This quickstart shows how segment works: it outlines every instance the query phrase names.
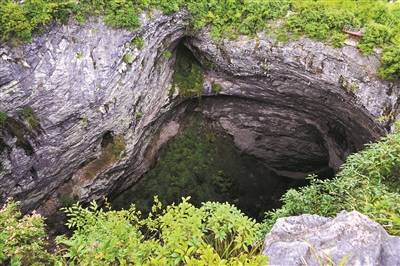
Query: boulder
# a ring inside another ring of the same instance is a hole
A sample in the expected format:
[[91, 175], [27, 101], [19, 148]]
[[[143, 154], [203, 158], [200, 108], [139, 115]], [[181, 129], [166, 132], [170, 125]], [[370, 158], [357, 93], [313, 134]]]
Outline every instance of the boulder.
[[381, 225], [371, 220], [366, 216], [356, 211], [349, 212], [343, 211], [334, 218], [328, 218], [315, 215], [306, 214], [298, 216], [283, 218], [278, 219], [271, 231], [265, 238], [265, 246], [262, 253], [269, 257], [270, 265], [276, 266], [280, 265], [285, 266], [306, 265], [310, 266], [315, 265], [361, 265], [366, 266], [370, 265], [391, 266], [400, 265], [400, 238], [388, 234]]

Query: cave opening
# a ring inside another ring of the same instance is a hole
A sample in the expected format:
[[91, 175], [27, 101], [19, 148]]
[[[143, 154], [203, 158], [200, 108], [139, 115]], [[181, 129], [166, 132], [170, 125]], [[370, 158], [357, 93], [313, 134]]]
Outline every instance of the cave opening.
[[[137, 181], [123, 192], [111, 195], [111, 203], [114, 209], [128, 208], [133, 202], [144, 214], [150, 211], [155, 195], [165, 205], [180, 202], [181, 198], [190, 196], [193, 204], [197, 206], [207, 201], [227, 202], [233, 204], [246, 214], [258, 220], [263, 220], [264, 212], [281, 207], [281, 198], [289, 189], [302, 187], [309, 183], [307, 176], [313, 175], [321, 179], [333, 177], [336, 171], [347, 155], [357, 150], [352, 141], [353, 137], [346, 127], [334, 117], [329, 122], [323, 114], [327, 109], [320, 106], [309, 106], [319, 108], [317, 112], [284, 100], [280, 102], [275, 99], [263, 99], [221, 94], [211, 91], [211, 95], [203, 95], [203, 82], [200, 71], [214, 71], [201, 64], [182, 41], [177, 46], [177, 60], [173, 84], [178, 83], [180, 91], [184, 88], [183, 93], [186, 98], [182, 104], [184, 111], [175, 110], [177, 115], [173, 118], [180, 124], [179, 133], [160, 148], [152, 166], [141, 178], [133, 177]], [[252, 86], [251, 79], [243, 80], [243, 86]]]

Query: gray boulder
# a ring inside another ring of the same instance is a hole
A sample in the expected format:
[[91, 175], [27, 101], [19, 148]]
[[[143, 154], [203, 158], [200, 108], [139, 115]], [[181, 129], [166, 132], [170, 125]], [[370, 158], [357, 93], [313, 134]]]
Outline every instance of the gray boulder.
[[283, 218], [279, 219], [265, 239], [265, 245], [263, 253], [269, 257], [270, 265], [278, 266], [279, 265], [341, 265], [342, 262], [345, 265], [383, 265], [391, 266], [400, 265], [400, 238], [390, 235], [384, 230], [382, 226], [371, 220], [367, 217], [355, 211], [349, 212], [343, 211], [334, 218], [327, 218], [316, 215], [305, 214], [300, 216]]

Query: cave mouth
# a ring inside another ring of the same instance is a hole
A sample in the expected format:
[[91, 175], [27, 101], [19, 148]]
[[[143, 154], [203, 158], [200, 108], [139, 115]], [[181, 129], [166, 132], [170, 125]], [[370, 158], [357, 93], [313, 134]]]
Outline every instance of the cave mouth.
[[[265, 78], [232, 76], [207, 64], [207, 59], [202, 57], [185, 39], [176, 44], [176, 64], [172, 82], [179, 87], [179, 92], [185, 99], [164, 122], [175, 120], [180, 125], [178, 134], [161, 147], [150, 170], [141, 177], [132, 176], [129, 181], [136, 180], [133, 185], [121, 193], [110, 197], [112, 205], [115, 209], [127, 208], [133, 203], [144, 213], [149, 212], [156, 194], [163, 204], [179, 203], [182, 197], [190, 196], [193, 204], [197, 206], [206, 201], [229, 202], [249, 216], [259, 220], [263, 219], [265, 212], [281, 207], [280, 199], [289, 189], [302, 187], [309, 183], [307, 176], [314, 175], [321, 179], [332, 178], [348, 155], [361, 149], [363, 145], [381, 134], [370, 117], [351, 103], [350, 99], [331, 84], [316, 81], [312, 82], [303, 76], [287, 72], [274, 74], [276, 81]], [[204, 84], [208, 82], [211, 87], [205, 92]], [[230, 91], [220, 92], [228, 87]]]
[[296, 188], [309, 184], [307, 179], [295, 179], [279, 175], [273, 171], [261, 160], [251, 155], [245, 154], [236, 147], [232, 137], [228, 134], [214, 121], [209, 119], [200, 112], [185, 113], [181, 126], [180, 132], [166, 144], [162, 147], [152, 168], [136, 183], [128, 189], [115, 197], [111, 202], [114, 209], [128, 208], [133, 203], [145, 214], [150, 211], [153, 201], [153, 197], [157, 195], [160, 201], [164, 204], [179, 203], [182, 197], [191, 196], [190, 202], [199, 207], [202, 202], [210, 201], [225, 202], [233, 204], [245, 214], [258, 220], [262, 220], [265, 212], [281, 206], [280, 198], [289, 188]]
[[[160, 148], [151, 168], [124, 192], [110, 196], [113, 209], [126, 209], [132, 204], [145, 215], [150, 212], [155, 195], [165, 205], [180, 202], [182, 197], [190, 197], [190, 202], [197, 206], [204, 202], [211, 201], [231, 203], [247, 215], [260, 221], [264, 218], [265, 212], [281, 207], [280, 199], [289, 189], [302, 187], [310, 183], [306, 176], [313, 174], [320, 178], [332, 178], [335, 172], [330, 163], [330, 155], [324, 138], [316, 127], [305, 123], [302, 112], [291, 113], [293, 109], [267, 102], [236, 97], [214, 94], [210, 97], [202, 95], [203, 89], [202, 72], [204, 68], [189, 48], [184, 45], [185, 39], [177, 44], [176, 68], [173, 79], [186, 99], [172, 114], [172, 120], [176, 120], [180, 124], [179, 133]], [[346, 145], [345, 137], [342, 146]], [[251, 148], [245, 146], [250, 143]]]

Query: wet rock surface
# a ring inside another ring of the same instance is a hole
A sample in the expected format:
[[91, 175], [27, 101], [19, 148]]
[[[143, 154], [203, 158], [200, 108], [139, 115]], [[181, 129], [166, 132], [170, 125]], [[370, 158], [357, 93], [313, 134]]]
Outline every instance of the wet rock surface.
[[327, 218], [316, 215], [305, 214], [300, 216], [290, 217], [278, 219], [271, 231], [265, 238], [265, 246], [262, 253], [268, 256], [270, 265], [276, 266], [281, 265], [342, 265], [339, 263], [345, 263], [345, 265], [380, 265], [385, 266], [400, 265], [400, 238], [388, 235], [382, 226], [372, 221], [367, 217], [355, 211], [349, 212], [343, 211], [334, 218]]
[[[8, 197], [14, 197], [22, 201], [25, 211], [40, 207], [43, 213], [49, 213], [60, 205], [60, 197], [67, 197], [87, 201], [118, 193], [136, 182], [151, 166], [161, 146], [176, 134], [181, 119], [176, 113], [184, 114], [187, 102], [171, 90], [171, 79], [174, 69], [174, 57], [165, 57], [165, 51], [174, 51], [180, 41], [184, 41], [202, 65], [205, 79], [203, 97], [198, 108], [207, 118], [219, 124], [234, 140], [236, 146], [243, 152], [259, 159], [271, 170], [279, 175], [294, 178], [302, 178], [311, 173], [330, 175], [338, 168], [348, 154], [361, 148], [363, 144], [376, 139], [390, 129], [393, 118], [398, 116], [399, 84], [379, 80], [376, 76], [377, 56], [362, 57], [353, 46], [335, 50], [323, 44], [305, 39], [280, 45], [261, 35], [253, 39], [243, 38], [233, 41], [212, 41], [204, 31], [187, 37], [188, 14], [183, 12], [168, 16], [154, 13], [151, 18], [142, 17], [142, 26], [136, 33], [110, 28], [94, 18], [83, 26], [72, 22], [63, 26], [55, 26], [28, 45], [14, 48], [0, 44], [0, 110], [9, 116], [1, 130], [0, 203]], [[130, 42], [139, 37], [144, 39], [144, 48], [137, 48]], [[101, 144], [112, 135], [111, 146]], [[123, 149], [114, 154], [113, 144]], [[221, 87], [218, 92], [212, 90], [214, 83]], [[385, 118], [383, 124], [377, 118]]]

